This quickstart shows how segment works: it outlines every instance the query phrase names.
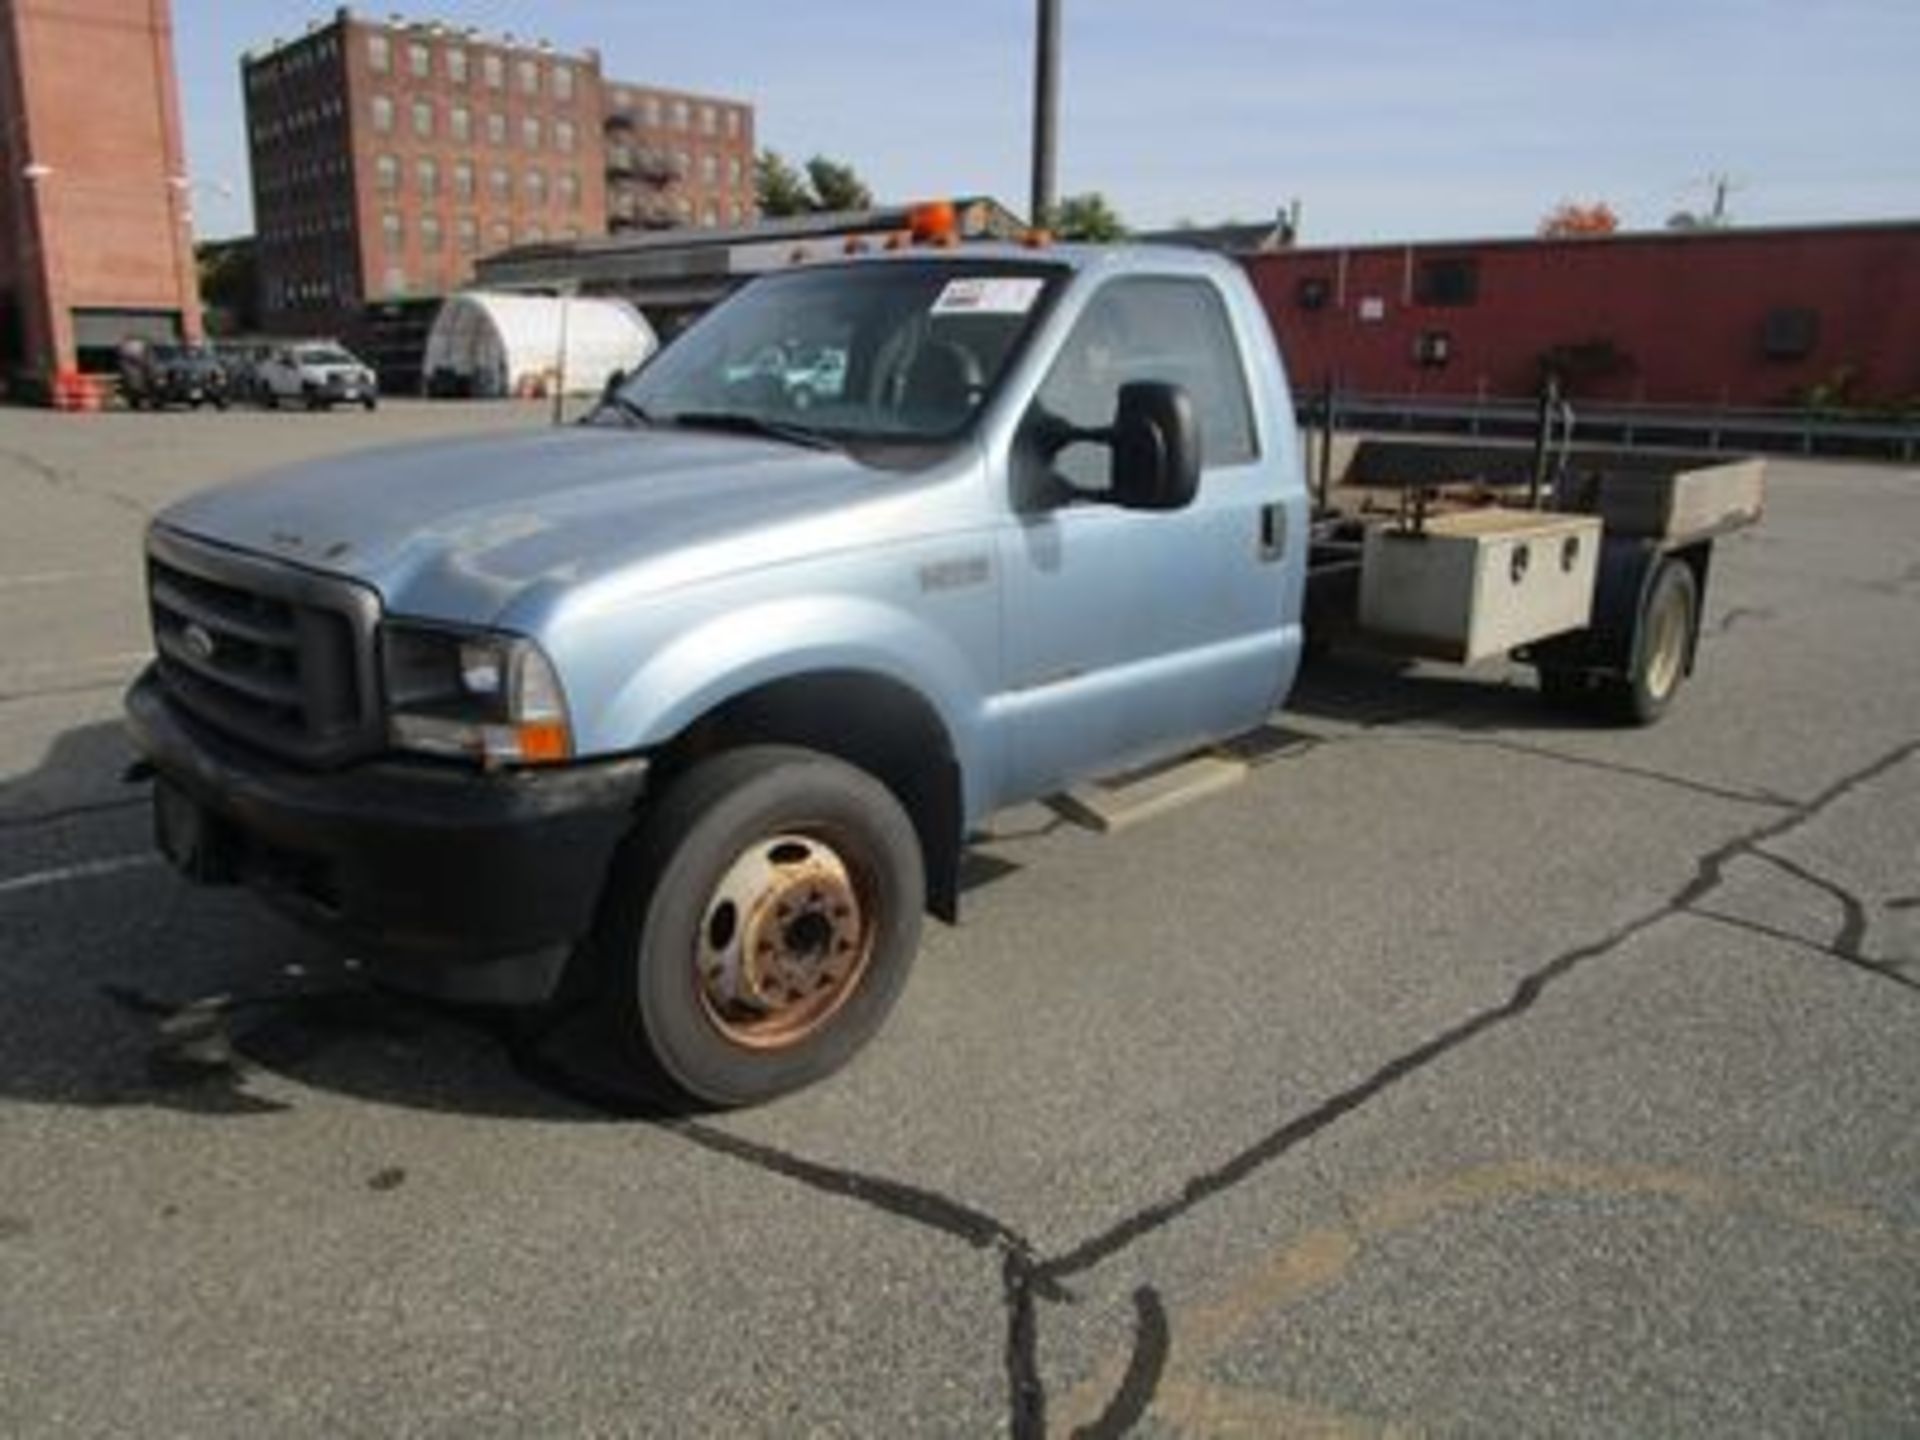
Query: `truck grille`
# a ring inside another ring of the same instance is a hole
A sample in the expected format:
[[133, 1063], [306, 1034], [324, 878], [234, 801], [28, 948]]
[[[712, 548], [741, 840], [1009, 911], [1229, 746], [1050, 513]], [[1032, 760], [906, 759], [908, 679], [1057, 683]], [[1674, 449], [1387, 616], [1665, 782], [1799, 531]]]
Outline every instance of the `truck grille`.
[[373, 655], [378, 603], [372, 591], [348, 581], [187, 539], [170, 531], [154, 529], [148, 541], [149, 600], [159, 673], [171, 696], [203, 721], [245, 743], [306, 765], [340, 765], [378, 749], [383, 741]]

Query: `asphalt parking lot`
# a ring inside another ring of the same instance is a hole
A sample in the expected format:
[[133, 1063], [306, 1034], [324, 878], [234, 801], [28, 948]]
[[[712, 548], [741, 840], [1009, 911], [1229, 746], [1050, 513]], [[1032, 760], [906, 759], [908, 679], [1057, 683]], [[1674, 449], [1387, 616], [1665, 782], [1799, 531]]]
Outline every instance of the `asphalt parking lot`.
[[392, 404], [373, 414], [0, 415], [0, 1255], [0, 1432], [219, 1434], [1371, 1434], [1385, 1432], [1920, 1433], [1920, 471], [1774, 461], [1768, 521], [1717, 556], [1700, 674], [1662, 725], [1639, 733], [1573, 723], [1539, 706], [1526, 671], [1405, 670], [1337, 658], [1311, 674], [1235, 790], [1105, 838], [1036, 810], [1004, 817], [976, 854], [961, 927], [933, 927], [906, 998], [875, 1046], [832, 1082], [760, 1111], [721, 1117], [642, 1116], [608, 1103], [591, 1045], [368, 991], [356, 967], [234, 893], [188, 890], [151, 858], [143, 793], [123, 785], [118, 693], [146, 655], [138, 544], [144, 518], [177, 494], [269, 463], [426, 433], [542, 423], [537, 407]]

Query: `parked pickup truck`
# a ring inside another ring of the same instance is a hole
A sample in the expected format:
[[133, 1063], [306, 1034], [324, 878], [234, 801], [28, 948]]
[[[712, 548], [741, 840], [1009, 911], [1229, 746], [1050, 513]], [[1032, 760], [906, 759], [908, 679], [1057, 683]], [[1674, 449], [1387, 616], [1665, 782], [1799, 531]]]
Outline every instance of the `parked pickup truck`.
[[[757, 280], [701, 320], [576, 427], [448, 441], [320, 461], [185, 499], [153, 522], [146, 547], [157, 660], [128, 694], [131, 730], [154, 775], [159, 843], [180, 869], [201, 881], [243, 880], [288, 911], [339, 936], [397, 983], [465, 999], [532, 1004], [597, 993], [637, 1069], [711, 1105], [750, 1104], [827, 1075], [875, 1033], [906, 982], [924, 912], [955, 918], [963, 845], [992, 811], [1254, 728], [1286, 698], [1302, 653], [1310, 549], [1346, 556], [1350, 537], [1314, 529], [1286, 378], [1263, 312], [1241, 271], [1217, 258], [1177, 250], [983, 247], [905, 251], [790, 269]], [[751, 363], [772, 344], [845, 354], [843, 382], [795, 407], [791, 388]], [[1566, 688], [1640, 663], [1609, 643], [1559, 664]], [[1664, 685], [1690, 664], [1699, 593], [1690, 578], [1665, 660]], [[1567, 553], [1557, 536], [1537, 567], [1557, 570]]]

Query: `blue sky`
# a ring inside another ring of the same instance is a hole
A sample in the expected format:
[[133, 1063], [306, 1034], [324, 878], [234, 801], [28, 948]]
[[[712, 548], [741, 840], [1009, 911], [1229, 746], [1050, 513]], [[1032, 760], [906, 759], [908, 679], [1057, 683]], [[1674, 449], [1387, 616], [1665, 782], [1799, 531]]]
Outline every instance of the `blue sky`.
[[[1060, 187], [1103, 191], [1133, 226], [1265, 216], [1298, 195], [1307, 243], [1524, 233], [1560, 199], [1609, 200], [1630, 228], [1658, 227], [1673, 210], [1707, 204], [1706, 175], [1725, 171], [1738, 183], [1729, 207], [1742, 224], [1920, 217], [1920, 0], [1532, 0], [1066, 0]], [[552, 0], [515, 4], [465, 0], [390, 0], [361, 12], [435, 18], [601, 51], [611, 75], [740, 96], [756, 103], [761, 142], [798, 158], [820, 151], [852, 162], [883, 200], [980, 191], [1025, 208], [1034, 10], [1032, 0]], [[242, 233], [251, 227], [238, 54], [331, 17], [334, 5], [286, 0], [173, 0], [187, 139], [202, 235]]]

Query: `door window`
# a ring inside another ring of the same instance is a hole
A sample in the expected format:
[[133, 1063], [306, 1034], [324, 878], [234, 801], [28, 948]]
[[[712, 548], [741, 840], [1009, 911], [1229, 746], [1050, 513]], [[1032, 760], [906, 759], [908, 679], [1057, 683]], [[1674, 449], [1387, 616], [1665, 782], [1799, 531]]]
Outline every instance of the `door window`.
[[[1099, 292], [1080, 317], [1036, 396], [1034, 418], [1050, 417], [1084, 429], [1102, 428], [1112, 423], [1121, 385], [1148, 380], [1181, 384], [1191, 396], [1200, 425], [1203, 469], [1246, 463], [1257, 455], [1251, 405], [1242, 364], [1226, 309], [1216, 289], [1206, 281], [1158, 277], [1114, 280]], [[1067, 445], [1054, 459], [1054, 470], [1076, 488], [1097, 492], [1110, 488], [1111, 449], [1104, 445], [1083, 442]]]

